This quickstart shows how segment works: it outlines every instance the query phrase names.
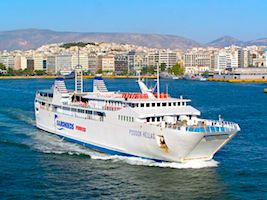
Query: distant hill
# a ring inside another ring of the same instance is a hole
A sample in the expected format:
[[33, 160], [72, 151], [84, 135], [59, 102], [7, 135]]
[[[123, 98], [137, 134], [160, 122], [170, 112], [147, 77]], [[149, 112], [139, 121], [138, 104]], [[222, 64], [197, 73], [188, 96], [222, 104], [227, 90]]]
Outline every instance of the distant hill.
[[76, 42], [80, 41], [87, 42], [108, 42], [125, 43], [145, 46], [149, 47], [166, 48], [178, 48], [185, 49], [193, 47], [197, 47], [201, 45], [200, 44], [190, 39], [178, 36], [170, 35], [150, 34], [128, 33], [92, 33], [70, 32], [60, 32], [48, 30], [38, 29], [22, 29], [24, 30], [4, 31], [0, 32], [0, 50], [13, 50], [20, 49], [24, 50], [37, 48], [44, 44], [56, 43], [67, 42]]
[[205, 46], [221, 47], [224, 47], [232, 45], [243, 46], [256, 45], [263, 46], [267, 46], [267, 38], [263, 38], [249, 41], [242, 41], [233, 37], [229, 36], [223, 36], [211, 42], [206, 44]]
[[242, 41], [238, 39], [234, 38], [230, 36], [224, 36], [206, 44], [202, 44], [190, 39], [184, 37], [172, 35], [150, 34], [128, 33], [98, 33], [90, 32], [86, 33], [80, 32], [59, 32], [50, 30], [40, 29], [20, 29], [22, 30], [4, 31], [0, 32], [0, 50], [14, 50], [19, 49], [24, 50], [37, 48], [44, 44], [59, 43], [82, 42], [110, 42], [132, 44], [143, 46], [161, 48], [172, 48], [170, 49], [179, 48], [183, 50], [194, 47], [206, 47], [204, 46], [223, 47], [233, 45], [243, 46], [250, 45], [267, 45], [267, 38], [263, 38], [251, 41]]
[[241, 46], [245, 45], [245, 42], [239, 40], [233, 37], [229, 36], [225, 36], [221, 37], [211, 42], [206, 44], [208, 46], [218, 47], [222, 47], [234, 45]]

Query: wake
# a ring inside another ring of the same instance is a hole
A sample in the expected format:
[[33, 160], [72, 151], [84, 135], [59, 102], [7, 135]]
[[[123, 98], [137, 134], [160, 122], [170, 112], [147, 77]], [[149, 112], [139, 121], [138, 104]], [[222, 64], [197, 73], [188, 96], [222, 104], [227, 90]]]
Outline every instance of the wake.
[[52, 135], [42, 131], [38, 131], [38, 133], [34, 134], [34, 138], [36, 142], [33, 146], [34, 149], [43, 153], [50, 154], [63, 154], [81, 156], [86, 156], [94, 160], [100, 160], [109, 161], [115, 163], [119, 162], [126, 163], [130, 165], [144, 166], [151, 167], [169, 168], [180, 169], [185, 169], [189, 168], [194, 169], [217, 167], [219, 163], [215, 160], [207, 161], [191, 161], [186, 163], [166, 162], [158, 162], [151, 160], [135, 157], [130, 157], [114, 155], [110, 155], [102, 153], [100, 153], [90, 149], [77, 144], [72, 143], [65, 141], [54, 135]]

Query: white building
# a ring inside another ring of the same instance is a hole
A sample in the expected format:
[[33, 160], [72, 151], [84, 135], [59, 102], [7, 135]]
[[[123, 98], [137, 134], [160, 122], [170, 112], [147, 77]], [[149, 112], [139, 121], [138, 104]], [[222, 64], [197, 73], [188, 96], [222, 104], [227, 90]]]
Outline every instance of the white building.
[[1, 56], [0, 57], [0, 63], [4, 64], [6, 68], [14, 68], [15, 64], [15, 56], [11, 55], [3, 55]]
[[267, 47], [265, 50], [265, 67], [267, 67]]
[[57, 55], [55, 58], [55, 72], [64, 71], [72, 71], [72, 55], [64, 54], [66, 55]]
[[83, 68], [83, 70], [88, 70], [88, 55], [86, 54], [80, 54], [78, 57], [78, 54], [73, 54], [72, 57], [72, 69], [76, 69], [74, 68], [78, 65], [78, 61], [79, 59], [79, 63]]
[[34, 61], [34, 70], [45, 70], [46, 72], [47, 68], [47, 60], [41, 55], [37, 55], [33, 57]]
[[215, 55], [215, 66], [214, 71], [220, 72], [226, 69], [227, 67], [227, 57], [226, 52], [221, 51], [219, 52]]

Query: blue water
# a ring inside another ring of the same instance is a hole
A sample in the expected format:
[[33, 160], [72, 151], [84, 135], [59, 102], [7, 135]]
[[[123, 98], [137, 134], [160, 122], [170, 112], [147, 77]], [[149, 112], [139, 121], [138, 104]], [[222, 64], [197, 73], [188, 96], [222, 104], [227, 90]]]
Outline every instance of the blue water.
[[[267, 94], [262, 93], [267, 84], [256, 84], [252, 83], [240, 84], [188, 81], [162, 81], [162, 92], [168, 84], [168, 90], [171, 95], [177, 97], [181, 95], [192, 100], [192, 104], [200, 110], [204, 117], [217, 119], [219, 114], [226, 120], [239, 123], [242, 130], [237, 136], [218, 153], [212, 161], [186, 164], [168, 163], [158, 163], [141, 159], [106, 155], [95, 152], [75, 144], [65, 142], [55, 136], [39, 130], [34, 126], [35, 122], [33, 108], [34, 95], [37, 89], [46, 89], [50, 87], [54, 80], [35, 79], [37, 80], [0, 80], [0, 199], [229, 199], [267, 199]], [[112, 79], [106, 81], [109, 89], [125, 91], [139, 91], [135, 80], [122, 79], [118, 80]], [[85, 85], [87, 90], [91, 89], [92, 80], [86, 80]], [[68, 80], [67, 84], [69, 88], [73, 88], [73, 80]]]

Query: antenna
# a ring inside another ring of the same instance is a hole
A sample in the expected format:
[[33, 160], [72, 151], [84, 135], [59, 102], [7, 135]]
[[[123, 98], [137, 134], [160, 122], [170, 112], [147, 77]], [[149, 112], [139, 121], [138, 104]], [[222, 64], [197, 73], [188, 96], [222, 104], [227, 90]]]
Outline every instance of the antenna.
[[75, 93], [82, 93], [83, 91], [83, 77], [82, 66], [80, 64], [80, 59], [79, 46], [78, 49], [78, 65], [75, 66]]
[[159, 63], [157, 63], [157, 98], [161, 97], [160, 96], [160, 88], [159, 75]]

